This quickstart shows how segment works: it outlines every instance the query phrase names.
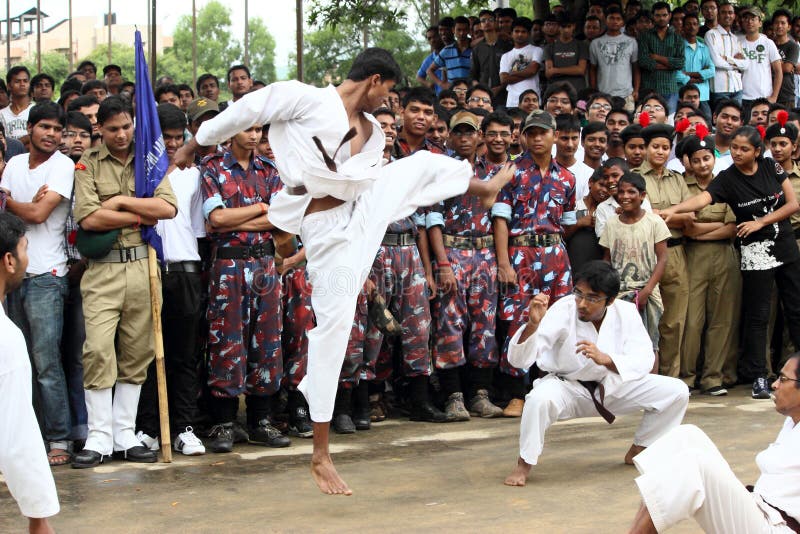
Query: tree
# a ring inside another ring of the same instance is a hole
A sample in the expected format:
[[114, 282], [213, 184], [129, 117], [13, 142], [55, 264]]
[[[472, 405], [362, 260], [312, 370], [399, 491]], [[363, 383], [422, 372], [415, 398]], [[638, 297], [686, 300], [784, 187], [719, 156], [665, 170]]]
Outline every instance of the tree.
[[250, 68], [254, 79], [258, 79], [268, 84], [277, 79], [275, 64], [275, 40], [269, 32], [261, 18], [253, 18], [248, 22], [249, 30], [249, 54]]
[[[122, 78], [133, 81], [135, 77], [134, 69], [135, 63], [134, 47], [118, 43], [112, 43], [111, 49], [112, 55], [112, 63], [119, 65], [122, 71]], [[93, 62], [98, 68], [98, 77], [103, 78], [102, 67], [108, 64], [108, 44], [102, 44], [97, 47], [87, 56], [79, 60], [76, 65], [82, 61], [87, 59]]]
[[[69, 62], [64, 54], [56, 52], [42, 53], [41, 72], [52, 76], [55, 80], [56, 84], [53, 90], [57, 91], [60, 85], [66, 78], [69, 73]], [[37, 74], [37, 62], [35, 57], [22, 63], [22, 64], [28, 68], [32, 75]]]

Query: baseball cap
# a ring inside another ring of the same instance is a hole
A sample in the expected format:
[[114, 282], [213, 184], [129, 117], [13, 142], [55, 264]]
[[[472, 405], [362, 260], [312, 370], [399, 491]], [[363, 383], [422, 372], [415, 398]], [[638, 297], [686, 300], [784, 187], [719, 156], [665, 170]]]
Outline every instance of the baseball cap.
[[190, 102], [187, 109], [187, 115], [190, 121], [196, 121], [205, 114], [211, 112], [218, 115], [219, 111], [218, 103], [207, 98], [201, 97], [202, 98], [197, 98]]
[[739, 14], [740, 17], [743, 17], [748, 14], [756, 17], [763, 21], [764, 15], [762, 11], [756, 6], [746, 6], [742, 8]]
[[453, 116], [450, 121], [450, 128], [451, 130], [455, 128], [460, 125], [468, 125], [476, 131], [480, 129], [480, 125], [481, 121], [477, 116], [469, 112], [465, 111], [460, 111]]
[[108, 73], [109, 71], [114, 70], [115, 70], [121, 74], [121, 68], [119, 65], [113, 64], [109, 64], [105, 66], [104, 67], [102, 71], [104, 75]]
[[540, 110], [533, 110], [527, 117], [521, 132], [525, 132], [528, 128], [537, 127], [545, 129], [556, 130], [556, 122], [552, 115], [546, 111]]

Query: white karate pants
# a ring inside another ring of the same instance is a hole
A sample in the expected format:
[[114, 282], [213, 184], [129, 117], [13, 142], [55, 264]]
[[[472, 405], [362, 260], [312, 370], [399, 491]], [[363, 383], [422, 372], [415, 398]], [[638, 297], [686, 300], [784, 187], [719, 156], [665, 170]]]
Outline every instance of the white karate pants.
[[340, 372], [348, 342], [356, 307], [356, 299], [367, 277], [389, 223], [411, 215], [418, 207], [431, 205], [466, 192], [473, 172], [468, 162], [420, 151], [414, 155], [397, 161], [381, 169], [381, 175], [371, 188], [355, 200], [326, 211], [316, 212], [304, 217], [301, 228], [301, 238], [306, 250], [307, 270], [313, 290], [311, 299], [317, 325], [309, 333], [307, 374], [298, 387], [308, 401], [311, 419], [315, 422], [327, 422], [331, 420]]
[[668, 432], [635, 458], [634, 463], [641, 474], [636, 480], [640, 492], [658, 532], [664, 531], [683, 520], [693, 518], [705, 532], [727, 534], [792, 533], [778, 512], [767, 505], [759, 495], [748, 492], [743, 483], [738, 480], [712, 441], [695, 425], [682, 425]]
[[[644, 409], [644, 416], [634, 436], [633, 444], [647, 447], [668, 430], [680, 425], [688, 404], [689, 391], [686, 385], [678, 379], [650, 374], [640, 379], [622, 384], [612, 394], [606, 393], [604, 405], [613, 415], [625, 415]], [[527, 464], [536, 465], [543, 448], [545, 432], [556, 421], [599, 415], [587, 389], [575, 381], [563, 380], [552, 374], [535, 381], [532, 389], [526, 397], [521, 421], [520, 436], [520, 456]]]

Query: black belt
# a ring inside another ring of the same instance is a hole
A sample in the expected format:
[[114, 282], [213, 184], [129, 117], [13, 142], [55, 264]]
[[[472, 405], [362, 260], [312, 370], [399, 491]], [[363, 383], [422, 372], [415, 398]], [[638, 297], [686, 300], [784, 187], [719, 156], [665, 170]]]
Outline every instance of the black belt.
[[[771, 504], [765, 500], [762, 495], [762, 500], [769, 506], [777, 511], [782, 517], [786, 523], [788, 528], [792, 530], [796, 533], [800, 534], [800, 522], [796, 519], [781, 509]], [[754, 490], [754, 485], [745, 485], [747, 490], [752, 493]]]
[[561, 234], [524, 234], [517, 236], [511, 237], [509, 241], [512, 246], [531, 247], [548, 247], [558, 245], [562, 240]]
[[194, 273], [201, 273], [201, 263], [198, 261], [183, 261], [181, 262], [173, 262], [162, 264], [161, 269], [163, 273], [177, 272]]
[[292, 187], [288, 187], [288, 186], [285, 188], [288, 194], [294, 196], [301, 196], [307, 194], [308, 191], [307, 191], [306, 187], [301, 185], [302, 186]]
[[249, 246], [240, 246], [218, 247], [215, 252], [215, 259], [244, 259], [259, 258], [267, 256], [274, 256], [275, 252], [275, 248], [272, 242], [265, 243]]
[[679, 237], [681, 238], [668, 238], [667, 241], [667, 247], [670, 248], [681, 245], [685, 244], [686, 241], [684, 237]]
[[[615, 417], [604, 405], [604, 397], [605, 393], [603, 384], [595, 381], [581, 381], [577, 381], [585, 388], [587, 389], [594, 404], [598, 412], [608, 424], [613, 424]], [[599, 390], [600, 399], [598, 400], [595, 396], [595, 391]]]
[[732, 242], [730, 238], [726, 239], [705, 240], [701, 240], [690, 238], [685, 238], [687, 244], [690, 243], [706, 244], [707, 243], [719, 244], [730, 245]]
[[416, 236], [412, 233], [390, 233], [386, 232], [382, 241], [382, 246], [409, 246], [416, 245]]
[[445, 234], [443, 237], [443, 245], [446, 247], [467, 250], [479, 250], [491, 247], [494, 245], [494, 237], [490, 235], [488, 236], [470, 237], [449, 235]]

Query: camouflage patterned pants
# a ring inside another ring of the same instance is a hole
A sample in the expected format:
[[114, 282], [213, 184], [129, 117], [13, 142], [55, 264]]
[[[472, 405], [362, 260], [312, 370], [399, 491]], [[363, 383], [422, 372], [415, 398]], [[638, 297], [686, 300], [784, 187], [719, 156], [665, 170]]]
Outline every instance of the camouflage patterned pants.
[[275, 269], [274, 257], [269, 256], [261, 258], [228, 260], [219, 258], [213, 263], [211, 271], [208, 313], [209, 331], [208, 351], [209, 355], [209, 387], [215, 397], [232, 398], [244, 392], [260, 396], [271, 395], [278, 391], [283, 371], [281, 344], [282, 319], [281, 308], [281, 283]]
[[308, 349], [308, 332], [314, 325], [314, 317], [311, 305], [311, 287], [308, 281], [305, 267], [298, 267], [284, 273], [283, 278], [282, 304], [283, 310], [283, 329], [281, 339], [283, 354], [283, 365], [285, 370], [282, 385], [291, 390], [296, 390], [297, 386], [306, 373]]
[[495, 337], [495, 323], [497, 307], [496, 260], [494, 249], [468, 250], [446, 248], [447, 255], [452, 267], [458, 286], [456, 291], [447, 294], [439, 293], [432, 303], [432, 313], [434, 328], [433, 360], [437, 369], [447, 369], [463, 366], [468, 360], [473, 366], [481, 368], [494, 367], [498, 362], [498, 355]]

